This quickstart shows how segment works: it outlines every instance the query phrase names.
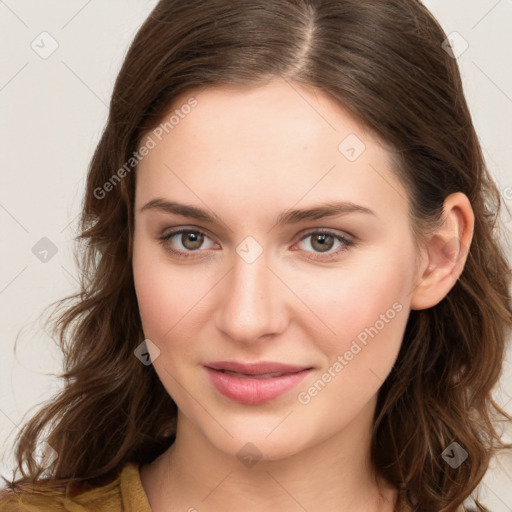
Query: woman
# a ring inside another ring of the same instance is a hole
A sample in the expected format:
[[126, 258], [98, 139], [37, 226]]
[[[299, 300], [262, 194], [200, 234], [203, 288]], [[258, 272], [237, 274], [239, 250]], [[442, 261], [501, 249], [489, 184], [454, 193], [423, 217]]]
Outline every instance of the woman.
[[[25, 426], [16, 445], [21, 478], [5, 491], [0, 510], [265, 511], [458, 511], [479, 483], [501, 442], [492, 420], [508, 416], [493, 403], [491, 393], [498, 380], [511, 319], [508, 267], [495, 230], [500, 196], [485, 167], [454, 58], [445, 48], [446, 36], [431, 14], [416, 0], [260, 0], [164, 1], [160, 2], [137, 33], [114, 87], [108, 122], [90, 165], [82, 220], [83, 288], [57, 322], [66, 357], [65, 390]], [[46, 457], [36, 461], [37, 441], [45, 440]]]

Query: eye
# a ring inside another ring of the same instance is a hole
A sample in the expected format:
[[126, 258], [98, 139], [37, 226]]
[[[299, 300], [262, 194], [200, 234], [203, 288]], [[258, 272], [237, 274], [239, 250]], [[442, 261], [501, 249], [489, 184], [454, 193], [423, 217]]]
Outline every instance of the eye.
[[[355, 242], [338, 233], [327, 230], [319, 230], [315, 231], [311, 231], [302, 238], [299, 244], [303, 244], [308, 245], [313, 248], [313, 251], [309, 251], [303, 247], [301, 248], [307, 252], [313, 252], [314, 256], [309, 256], [307, 258], [321, 260], [330, 259], [337, 256], [341, 253], [348, 250], [349, 246], [354, 246]], [[310, 238], [310, 242], [306, 243], [304, 242]], [[327, 253], [327, 257], [322, 255]], [[333, 251], [330, 251], [334, 248], [337, 248]]]
[[204, 232], [196, 229], [188, 228], [180, 228], [169, 232], [159, 238], [166, 250], [180, 257], [192, 257], [192, 252], [199, 252], [201, 248], [206, 249], [203, 246], [205, 240], [211, 240]]

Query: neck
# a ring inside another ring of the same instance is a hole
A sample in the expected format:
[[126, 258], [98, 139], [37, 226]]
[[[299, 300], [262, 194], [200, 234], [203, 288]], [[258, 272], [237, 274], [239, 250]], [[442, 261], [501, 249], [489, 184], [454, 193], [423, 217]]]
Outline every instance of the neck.
[[320, 443], [302, 450], [287, 457], [275, 460], [262, 459], [250, 465], [243, 464], [238, 458], [220, 451], [205, 438], [184, 415], [178, 417], [178, 426], [175, 443], [149, 466], [142, 468], [141, 477], [151, 505], [154, 512], [166, 512], [171, 510], [224, 511], [229, 502], [229, 510], [235, 512], [261, 512], [274, 509], [284, 511], [333, 512], [343, 510], [354, 512], [393, 512], [396, 498], [396, 490], [376, 474], [371, 463], [370, 454], [371, 431], [373, 408], [364, 411], [364, 417], [354, 421], [343, 430]]

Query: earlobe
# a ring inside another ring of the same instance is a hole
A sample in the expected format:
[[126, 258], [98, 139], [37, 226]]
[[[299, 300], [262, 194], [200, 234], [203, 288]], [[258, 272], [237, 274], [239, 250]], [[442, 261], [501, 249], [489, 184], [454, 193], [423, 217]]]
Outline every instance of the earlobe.
[[440, 227], [430, 236], [426, 248], [426, 254], [423, 265], [419, 267], [411, 300], [411, 310], [421, 310], [430, 308], [442, 301], [456, 283], [463, 271], [468, 255], [473, 235], [474, 223], [474, 214], [469, 200], [465, 194], [458, 192], [447, 197], [444, 204], [443, 215], [444, 220]]

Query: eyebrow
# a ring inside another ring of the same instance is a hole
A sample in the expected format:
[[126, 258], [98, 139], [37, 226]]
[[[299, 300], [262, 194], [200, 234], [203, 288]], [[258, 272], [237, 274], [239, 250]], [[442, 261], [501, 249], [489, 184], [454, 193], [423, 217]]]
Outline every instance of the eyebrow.
[[[348, 201], [341, 202], [329, 202], [305, 209], [286, 209], [276, 218], [275, 225], [280, 226], [302, 222], [343, 215], [347, 215], [353, 213], [362, 213], [377, 216], [375, 212], [368, 208]], [[203, 222], [224, 224], [218, 215], [197, 207], [159, 198], [156, 198], [151, 200], [142, 207], [141, 206], [140, 212], [148, 210], [158, 210], [173, 214], [195, 219]]]

